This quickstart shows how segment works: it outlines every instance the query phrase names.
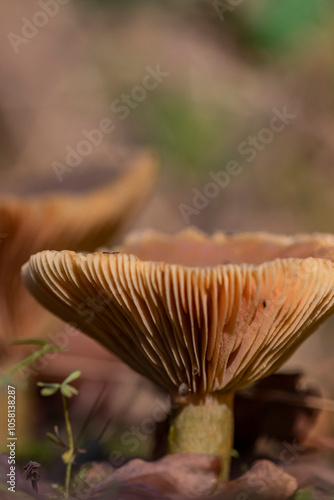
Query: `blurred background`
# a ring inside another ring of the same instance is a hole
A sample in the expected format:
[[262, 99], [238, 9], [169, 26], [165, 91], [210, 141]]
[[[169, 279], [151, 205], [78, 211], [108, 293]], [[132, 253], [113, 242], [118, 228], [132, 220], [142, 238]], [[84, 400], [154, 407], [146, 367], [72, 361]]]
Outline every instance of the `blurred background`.
[[[334, 3], [330, 0], [230, 1], [122, 0], [12, 0], [2, 6], [1, 25], [2, 29], [0, 95], [0, 191], [7, 193], [22, 182], [33, 184], [39, 175], [48, 176], [54, 189], [59, 189], [60, 180], [78, 179], [85, 168], [120, 165], [130, 150], [148, 147], [157, 152], [161, 162], [160, 176], [156, 191], [135, 223], [134, 228], [152, 227], [171, 233], [193, 224], [209, 233], [215, 230], [259, 230], [290, 234], [298, 232], [333, 232], [334, 80], [333, 41]], [[334, 324], [332, 319], [303, 345], [287, 364], [286, 368], [303, 370], [307, 380], [317, 383], [326, 397], [333, 398]], [[100, 142], [87, 152], [80, 143], [107, 118], [112, 123]], [[77, 415], [94, 402], [89, 395], [98, 391], [88, 375], [82, 397], [91, 401], [78, 404]], [[325, 412], [319, 421], [319, 432], [334, 433], [333, 413]], [[121, 387], [119, 400], [113, 391], [113, 411], [121, 415], [128, 402]], [[147, 407], [147, 391], [143, 391], [136, 419]], [[61, 362], [48, 377], [66, 376]], [[96, 426], [101, 430], [111, 414], [105, 411], [105, 421], [97, 420]], [[147, 384], [136, 378], [128, 385]], [[210, 187], [215, 175], [222, 182]], [[73, 163], [64, 169], [69, 153]], [[79, 368], [71, 362], [68, 369]], [[87, 359], [88, 346], [82, 356]]]

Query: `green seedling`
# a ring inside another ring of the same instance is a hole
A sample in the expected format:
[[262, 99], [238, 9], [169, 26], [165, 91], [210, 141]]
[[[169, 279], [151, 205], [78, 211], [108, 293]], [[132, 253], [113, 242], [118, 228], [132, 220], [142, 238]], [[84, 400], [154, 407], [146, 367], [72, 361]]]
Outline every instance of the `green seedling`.
[[65, 492], [65, 496], [66, 500], [69, 498], [69, 493], [71, 477], [71, 471], [74, 460], [77, 453], [84, 453], [85, 450], [75, 448], [74, 444], [72, 428], [70, 423], [67, 399], [72, 397], [78, 394], [78, 390], [69, 383], [80, 377], [81, 373], [80, 371], [75, 371], [68, 376], [62, 383], [50, 383], [38, 382], [37, 386], [42, 387], [41, 391], [41, 395], [46, 397], [54, 395], [59, 390], [61, 394], [64, 412], [68, 443], [65, 443], [61, 438], [57, 427], [54, 428], [54, 433], [47, 433], [48, 438], [57, 445], [66, 450], [62, 455], [62, 459], [66, 467]]

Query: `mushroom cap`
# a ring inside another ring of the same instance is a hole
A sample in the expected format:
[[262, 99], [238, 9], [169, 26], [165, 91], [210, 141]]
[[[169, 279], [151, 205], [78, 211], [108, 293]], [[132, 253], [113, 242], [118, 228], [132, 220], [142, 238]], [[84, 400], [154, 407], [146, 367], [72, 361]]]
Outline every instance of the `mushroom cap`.
[[212, 266], [230, 263], [237, 264], [246, 263], [256, 265], [279, 258], [305, 258], [310, 257], [334, 260], [334, 235], [317, 233], [311, 234], [299, 234], [292, 236], [280, 235], [263, 232], [254, 233], [250, 232], [232, 233], [216, 232], [210, 237], [197, 229], [191, 227], [174, 235], [170, 235], [152, 230], [134, 232], [129, 235], [118, 249], [125, 253], [134, 254], [142, 260], [162, 261], [170, 263], [191, 266]]
[[[254, 258], [258, 259], [260, 253], [272, 254], [272, 247], [288, 254], [304, 240], [311, 246], [311, 240], [321, 236], [288, 238], [260, 234], [228, 236], [220, 234], [209, 237], [192, 230], [175, 236], [147, 233], [141, 238], [137, 235], [126, 240], [120, 252], [83, 254], [67, 251], [45, 251], [32, 256], [22, 272], [24, 282], [32, 294], [46, 307], [63, 319], [69, 321], [112, 351], [131, 367], [157, 384], [175, 393], [184, 386], [194, 393], [238, 390], [276, 370], [325, 317], [334, 311], [334, 263], [327, 259], [313, 258], [279, 258], [256, 265], [248, 263], [218, 264], [219, 251], [222, 261], [233, 255], [232, 240], [240, 251], [235, 253], [242, 262], [241, 249], [249, 241], [254, 249]], [[160, 254], [173, 263], [157, 260]], [[133, 255], [125, 252], [131, 246]], [[256, 239], [260, 245], [255, 252]], [[225, 240], [231, 244], [225, 248]], [[183, 263], [189, 261], [192, 265], [188, 266]], [[250, 254], [245, 250], [245, 259]], [[175, 263], [178, 258], [182, 264]]]
[[155, 156], [147, 152], [142, 152], [133, 157], [118, 180], [107, 183], [101, 188], [82, 193], [62, 193], [24, 197], [7, 196], [0, 199], [0, 359], [6, 352], [5, 340], [9, 338], [38, 335], [45, 326], [45, 316], [42, 309], [38, 307], [22, 285], [20, 271], [22, 265], [30, 255], [46, 248], [62, 249], [68, 247], [74, 250], [93, 250], [98, 246], [108, 244], [115, 235], [137, 212], [151, 191], [156, 179], [157, 163]]

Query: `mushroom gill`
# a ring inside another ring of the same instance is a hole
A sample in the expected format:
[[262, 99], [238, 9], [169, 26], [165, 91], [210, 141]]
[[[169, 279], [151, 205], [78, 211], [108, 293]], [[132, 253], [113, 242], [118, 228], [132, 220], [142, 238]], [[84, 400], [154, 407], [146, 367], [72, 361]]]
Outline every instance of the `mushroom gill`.
[[[267, 235], [207, 236], [192, 230], [173, 237], [151, 233], [129, 239], [114, 253], [81, 254], [70, 251], [45, 251], [32, 256], [22, 271], [23, 279], [30, 292], [46, 307], [66, 321], [72, 321], [83, 331], [100, 342], [135, 370], [169, 391], [181, 406], [170, 430], [170, 451], [175, 452], [216, 453], [222, 457], [227, 478], [233, 435], [233, 396], [236, 391], [275, 371], [334, 309], [334, 263], [326, 259], [290, 257], [289, 252], [303, 253], [302, 239], [307, 239], [307, 253], [319, 248], [320, 235], [299, 238], [285, 240]], [[103, 302], [104, 308], [92, 317], [88, 302], [97, 298]], [[251, 256], [247, 248], [251, 244], [256, 264], [242, 263]], [[274, 259], [257, 264], [261, 254]], [[232, 260], [235, 253], [237, 263], [218, 263]], [[276, 252], [285, 258], [276, 258]], [[254, 251], [258, 240], [258, 252]]]

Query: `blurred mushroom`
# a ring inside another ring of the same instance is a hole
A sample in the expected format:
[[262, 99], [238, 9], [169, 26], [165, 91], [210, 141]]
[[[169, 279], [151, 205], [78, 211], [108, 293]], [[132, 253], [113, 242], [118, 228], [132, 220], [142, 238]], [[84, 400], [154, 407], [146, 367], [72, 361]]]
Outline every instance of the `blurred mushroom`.
[[[137, 212], [151, 190], [156, 178], [156, 160], [151, 154], [142, 153], [132, 158], [125, 172], [118, 180], [104, 183], [104, 187], [81, 193], [62, 192], [54, 194], [20, 197], [12, 195], [0, 198], [0, 360], [4, 361], [7, 350], [6, 340], [19, 337], [34, 337], [41, 333], [47, 319], [42, 310], [30, 296], [22, 285], [20, 277], [20, 268], [31, 254], [46, 248], [62, 249], [67, 247], [77, 250], [93, 251], [98, 246], [107, 244], [115, 235]], [[77, 183], [81, 183], [81, 177], [76, 177]]]
[[[206, 453], [220, 455], [223, 460], [223, 476], [227, 479], [233, 438], [233, 399], [235, 391], [246, 387], [253, 382], [274, 372], [334, 309], [334, 264], [329, 260], [311, 258], [301, 259], [297, 256], [318, 247], [319, 236], [283, 238], [260, 234], [228, 236], [217, 234], [209, 237], [192, 230], [171, 236], [150, 232], [130, 238], [114, 253], [81, 254], [70, 251], [45, 251], [32, 256], [23, 269], [23, 279], [30, 292], [46, 307], [66, 321], [75, 321], [79, 328], [111, 350], [132, 368], [172, 393], [175, 402], [180, 405], [169, 432], [169, 448], [172, 453]], [[105, 307], [87, 324], [79, 305], [103, 292]], [[259, 264], [262, 256], [266, 262]]]

